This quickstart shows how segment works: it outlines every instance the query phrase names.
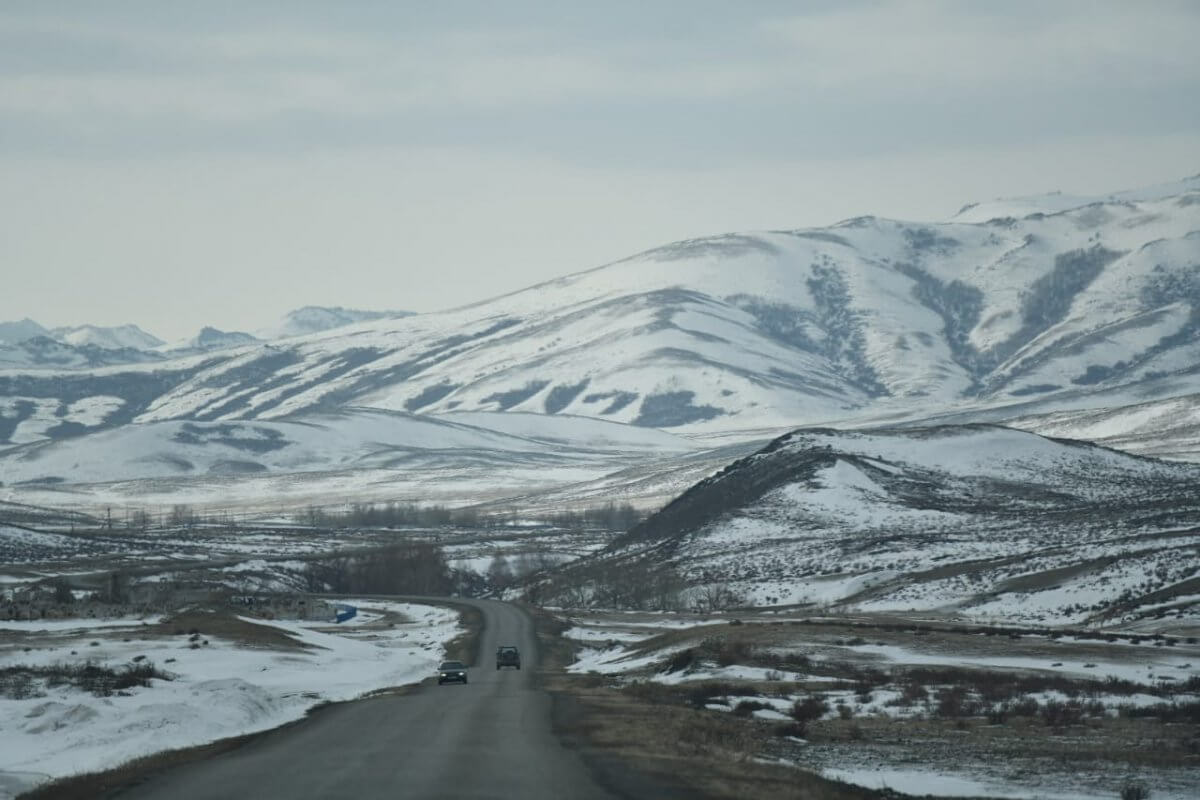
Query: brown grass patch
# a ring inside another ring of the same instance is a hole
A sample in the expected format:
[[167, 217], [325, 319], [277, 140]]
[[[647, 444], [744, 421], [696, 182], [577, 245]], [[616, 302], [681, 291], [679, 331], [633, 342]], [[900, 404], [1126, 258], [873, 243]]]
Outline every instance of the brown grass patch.
[[[877, 791], [842, 784], [792, 767], [758, 762], [753, 756], [764, 751], [771, 727], [721, 712], [700, 711], [668, 702], [655, 702], [648, 696], [661, 694], [652, 690], [627, 692], [614, 688], [587, 686], [586, 682], [559, 676], [551, 683], [556, 706], [556, 732], [568, 745], [578, 748], [591, 766], [599, 771], [602, 781], [613, 783], [618, 790], [624, 787], [617, 769], [632, 770], [651, 784], [676, 788], [653, 795], [712, 799], [770, 797], [782, 800], [857, 800], [884, 797]], [[658, 699], [666, 699], [672, 692], [664, 691]]]
[[[462, 633], [446, 645], [446, 660], [458, 660], [469, 666], [478, 666], [479, 659], [480, 637], [483, 626], [483, 614], [476, 606], [451, 604], [447, 603], [445, 607], [459, 612], [459, 624], [463, 629]], [[436, 603], [427, 603], [431, 605], [441, 605]]]
[[242, 647], [281, 650], [306, 650], [314, 648], [298, 640], [286, 632], [265, 622], [261, 624], [241, 619], [229, 612], [190, 610], [171, 616], [156, 624], [144, 626], [137, 630], [140, 635], [189, 637], [197, 635], [203, 638], [214, 637], [232, 641]]

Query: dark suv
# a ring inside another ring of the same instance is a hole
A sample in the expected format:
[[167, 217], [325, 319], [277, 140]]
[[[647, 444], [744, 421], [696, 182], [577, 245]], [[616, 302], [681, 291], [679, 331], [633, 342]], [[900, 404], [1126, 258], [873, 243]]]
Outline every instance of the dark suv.
[[497, 649], [496, 658], [496, 668], [498, 671], [502, 667], [509, 666], [514, 667], [519, 670], [521, 667], [521, 661], [518, 648], [514, 646], [501, 646]]
[[460, 682], [464, 684], [468, 684], [467, 671], [466, 665], [459, 661], [446, 661], [441, 664], [438, 671], [438, 681], [439, 685], [449, 682]]

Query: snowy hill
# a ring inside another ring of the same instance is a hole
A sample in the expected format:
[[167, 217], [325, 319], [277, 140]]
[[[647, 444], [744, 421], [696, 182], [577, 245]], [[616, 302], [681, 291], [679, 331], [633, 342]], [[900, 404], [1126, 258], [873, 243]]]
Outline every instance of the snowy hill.
[[1043, 622], [1079, 622], [1136, 607], [1139, 596], [1168, 599], [1175, 586], [1185, 589], [1197, 571], [1194, 553], [1200, 542], [1200, 498], [1194, 493], [1200, 467], [1145, 460], [1084, 443], [1046, 439], [1032, 434], [991, 426], [949, 426], [936, 428], [850, 432], [814, 429], [794, 431], [691, 488], [610, 548], [602, 559], [647, 559], [656, 565], [671, 564], [695, 587], [723, 583], [752, 605], [819, 604], [869, 611], [912, 611]]
[[[66, 369], [76, 371], [92, 368], [161, 361], [162, 357], [154, 352], [133, 348], [113, 348], [92, 344], [72, 345], [47, 336], [36, 336], [14, 344], [0, 343], [0, 370], [19, 368], [54, 371]], [[0, 408], [4, 407], [6, 398], [0, 396]]]
[[680, 242], [492, 300], [442, 313], [383, 319], [269, 343], [209, 331], [184, 352], [208, 356], [69, 376], [52, 371], [0, 374], [0, 391], [13, 441], [30, 441], [19, 403], [66, 408], [100, 395], [120, 402], [92, 430], [123, 422], [264, 420], [361, 406], [421, 414], [494, 411], [583, 416], [697, 435], [727, 431], [787, 429], [799, 425], [948, 413], [969, 404], [981, 414], [995, 406], [1070, 396], [1079, 409], [1081, 396], [1173, 382], [1172, 394], [1138, 397], [1142, 403], [1200, 390], [1200, 192], [1193, 180], [1105, 199], [1053, 197], [1054, 212], [927, 225], [860, 217], [826, 228], [734, 234]]
[[162, 340], [150, 334], [133, 324], [128, 324], [120, 326], [110, 327], [87, 325], [55, 328], [49, 334], [57, 340], [76, 347], [91, 346], [108, 349], [123, 349], [150, 350], [164, 344]]
[[1086, 440], [1127, 452], [1171, 460], [1200, 461], [1200, 394], [1189, 394], [1161, 400], [1109, 408], [1063, 411], [1013, 419], [1008, 424], [1043, 435]]
[[311, 472], [356, 469], [387, 468], [414, 464], [427, 457], [434, 461], [454, 457], [512, 465], [515, 459], [541, 460], [562, 452], [586, 458], [624, 458], [636, 453], [662, 454], [692, 452], [697, 446], [670, 434], [581, 418], [559, 418], [552, 426], [506, 424], [510, 431], [490, 429], [488, 415], [433, 417], [365, 409], [353, 409], [284, 421], [219, 423], [174, 421], [125, 426], [77, 439], [34, 443], [0, 452], [0, 470], [9, 484], [91, 483], [211, 475]]
[[391, 319], [411, 316], [413, 312], [399, 311], [371, 311], [331, 307], [307, 306], [289, 312], [274, 326], [257, 331], [257, 338], [268, 340], [313, 334], [358, 323], [381, 319]]
[[1138, 189], [1119, 192], [1104, 196], [1088, 196], [1065, 194], [1058, 192], [1033, 196], [999, 199], [983, 203], [975, 203], [964, 206], [951, 220], [955, 222], [984, 222], [1006, 218], [1023, 218], [1036, 214], [1054, 214], [1091, 205], [1134, 203], [1153, 201], [1200, 191], [1200, 174], [1181, 180]]

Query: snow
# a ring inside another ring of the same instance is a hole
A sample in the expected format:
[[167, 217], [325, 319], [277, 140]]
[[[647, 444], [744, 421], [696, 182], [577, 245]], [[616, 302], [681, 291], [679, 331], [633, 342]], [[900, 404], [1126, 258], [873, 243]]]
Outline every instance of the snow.
[[149, 350], [162, 345], [163, 341], [132, 324], [109, 327], [91, 325], [85, 325], [52, 329], [51, 334], [59, 340], [76, 347], [88, 345], [109, 349], [129, 348], [143, 350]]
[[1104, 195], [1076, 195], [1057, 192], [1044, 195], [1002, 199], [970, 205], [961, 210], [952, 218], [954, 222], [977, 223], [1004, 217], [1024, 217], [1034, 213], [1053, 214], [1100, 203], [1132, 203], [1159, 200], [1192, 192], [1200, 191], [1200, 176], [1193, 176], [1179, 181], [1165, 183], [1139, 189]]
[[[1091, 368], [1123, 364], [1116, 377], [1122, 380], [1194, 365], [1198, 347], [1183, 340], [1159, 352], [1154, 349], [1189, 317], [1190, 297], [1165, 291], [1194, 264], [1197, 250], [1195, 179], [1097, 198], [1054, 195], [965, 211], [951, 222], [922, 224], [861, 217], [829, 228], [732, 234], [678, 242], [479, 304], [434, 314], [368, 320], [375, 312], [306, 307], [288, 316], [307, 335], [223, 351], [188, 375], [196, 360], [129, 367], [132, 372], [169, 370], [181, 376], [137, 420], [147, 422], [207, 414], [216, 419], [282, 419], [336, 402], [426, 413], [528, 413], [583, 416], [695, 434], [847, 421], [885, 414], [931, 413], [967, 399], [985, 406], [1052, 383], [1054, 397], [1078, 391]], [[1038, 330], [1024, 330], [1028, 298], [1044, 291], [1063, 253], [1088, 251], [1100, 242], [1115, 255], [1086, 286], [1074, 287]], [[996, 348], [1008, 355], [989, 374], [973, 375], [952, 345], [952, 333], [987, 354]], [[978, 308], [939, 310], [938, 302], [966, 302], [946, 287], [979, 293]], [[248, 382], [245, 373], [270, 361], [269, 376]], [[964, 331], [948, 331], [946, 315], [968, 324]], [[1024, 217], [1004, 224], [987, 223], [995, 215]], [[1093, 387], [1085, 391], [1114, 388], [1116, 378]], [[26, 437], [45, 433], [31, 426]]]
[[1088, 661], [1063, 662], [1061, 667], [1051, 666], [1062, 659], [1048, 657], [1038, 658], [1019, 656], [974, 656], [956, 653], [938, 653], [920, 652], [895, 645], [861, 645], [846, 648], [863, 654], [875, 656], [898, 664], [915, 665], [965, 666], [995, 669], [1050, 671], [1075, 677], [1102, 680], [1109, 677], [1143, 683], [1153, 683], [1158, 672], [1166, 670], [1182, 678], [1200, 674], [1200, 665], [1193, 669], [1189, 660], [1181, 658], [1167, 659], [1147, 657], [1132, 662], [1126, 659], [1092, 659]]
[[396, 311], [370, 311], [332, 307], [307, 306], [289, 312], [273, 326], [257, 331], [256, 335], [262, 339], [274, 339], [303, 336], [382, 318], [392, 318], [409, 316], [412, 312]]
[[[183, 638], [142, 639], [131, 629], [131, 642], [103, 638], [99, 647], [85, 647], [56, 640], [51, 648], [27, 652], [12, 647], [0, 652], [0, 666], [46, 665], [87, 658], [108, 665], [122, 665], [141, 654], [176, 676], [172, 681], [154, 680], [152, 687], [130, 689], [127, 695], [100, 698], [63, 688], [46, 689], [47, 696], [22, 700], [0, 699], [0, 735], [6, 744], [0, 754], [0, 774], [23, 774], [40, 780], [111, 767], [124, 761], [167, 749], [189, 747], [218, 739], [272, 728], [299, 718], [317, 703], [353, 699], [379, 689], [419, 681], [432, 674], [444, 654], [443, 645], [458, 633], [456, 613], [443, 608], [372, 600], [349, 600], [367, 613], [399, 612], [413, 621], [390, 628], [363, 629], [363, 625], [336, 627], [320, 623], [250, 620], [291, 635], [306, 648], [283, 651], [240, 647], [216, 637], [209, 637], [209, 645], [191, 649]], [[81, 653], [77, 658], [66, 655], [73, 646]]]
[[134, 628], [157, 622], [158, 618], [140, 618], [127, 617], [123, 618], [84, 618], [62, 619], [22, 620], [0, 621], [0, 632], [27, 633], [84, 631], [95, 629], [118, 628]]
[[567, 672], [574, 674], [596, 673], [605, 674], [615, 674], [640, 669], [657, 663], [673, 653], [683, 649], [685, 647], [667, 648], [653, 651], [646, 655], [634, 657], [623, 647], [616, 646], [609, 648], [585, 648], [580, 651], [575, 662], [567, 667]]
[[562, 637], [583, 642], [635, 642], [644, 640], [653, 636], [653, 632], [641, 633], [588, 626], [574, 626], [562, 632]]
[[[206, 474], [223, 461], [254, 462], [276, 471], [317, 471], [341, 467], [369, 467], [411, 454], [463, 451], [541, 455], [547, 447], [530, 439], [427, 417], [362, 410], [343, 414], [312, 416], [303, 421], [230, 423], [166, 422], [123, 427], [83, 437], [4, 454], [5, 476], [14, 483], [55, 475], [79, 483], [173, 476], [182, 473]], [[568, 428], [567, 421], [559, 421], [559, 428]], [[582, 420], [587, 426], [597, 424], [590, 420]]]
[[925, 770], [904, 769], [882, 766], [861, 768], [826, 768], [821, 771], [825, 777], [875, 789], [889, 789], [907, 794], [961, 797], [975, 796], [994, 798], [1027, 798], [1031, 800], [1095, 800], [1095, 795], [1039, 788], [1034, 790], [1022, 789], [959, 775], [953, 775]]
[[64, 417], [67, 421], [90, 427], [100, 425], [112, 414], [124, 406], [125, 402], [122, 398], [110, 395], [96, 395], [80, 399], [70, 404]]

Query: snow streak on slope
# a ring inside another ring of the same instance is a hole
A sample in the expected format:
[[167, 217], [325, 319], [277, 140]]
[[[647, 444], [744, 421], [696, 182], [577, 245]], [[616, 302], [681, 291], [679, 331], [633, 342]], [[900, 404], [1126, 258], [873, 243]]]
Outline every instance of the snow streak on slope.
[[1200, 568], [1200, 499], [1194, 492], [1200, 468], [1141, 459], [1099, 447], [990, 426], [950, 427], [856, 432], [800, 429], [696, 485], [613, 547], [611, 557], [639, 557], [674, 565], [696, 586], [725, 581], [753, 604], [833, 603], [868, 610], [941, 611], [980, 617], [1075, 622], [1137, 605], [1138, 599], [1193, 579]]

